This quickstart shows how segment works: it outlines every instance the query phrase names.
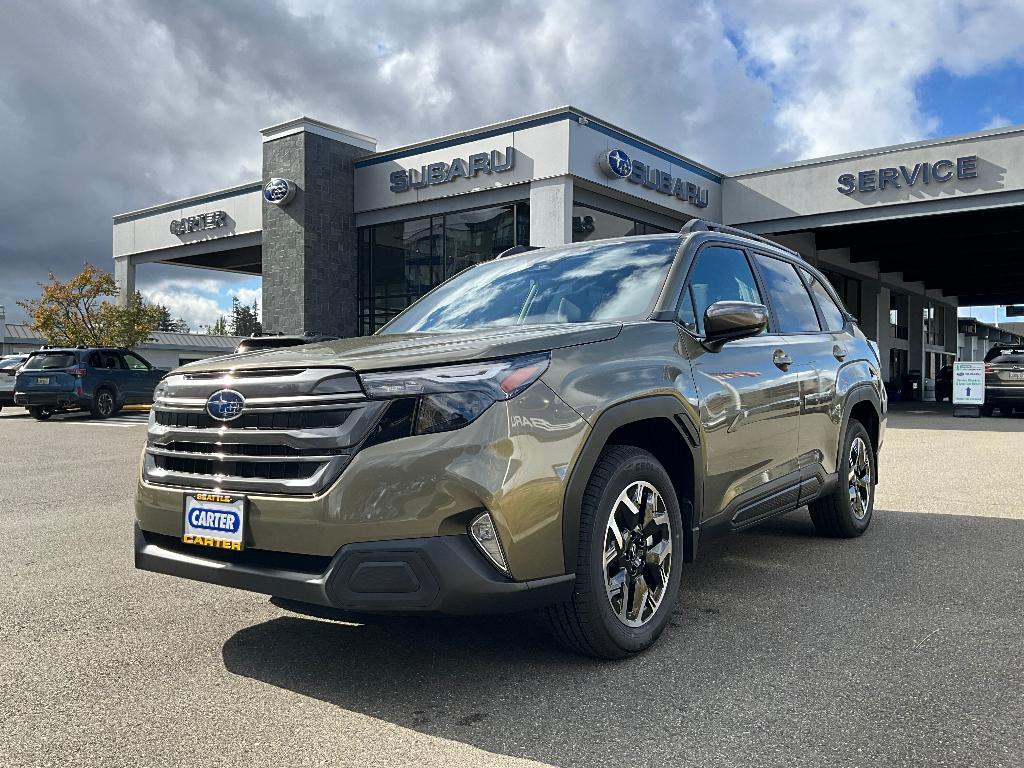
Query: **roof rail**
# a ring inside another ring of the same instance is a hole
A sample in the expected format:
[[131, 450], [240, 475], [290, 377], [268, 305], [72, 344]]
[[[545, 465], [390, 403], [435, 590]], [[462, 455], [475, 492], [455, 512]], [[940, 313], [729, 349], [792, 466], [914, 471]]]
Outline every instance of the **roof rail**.
[[498, 259], [518, 255], [529, 251], [541, 249], [541, 246], [516, 245], [500, 253], [495, 257]]
[[770, 239], [738, 228], [725, 225], [698, 218], [694, 218], [686, 222], [680, 230], [680, 234], [704, 231], [731, 234], [763, 243], [803, 258], [797, 251]]

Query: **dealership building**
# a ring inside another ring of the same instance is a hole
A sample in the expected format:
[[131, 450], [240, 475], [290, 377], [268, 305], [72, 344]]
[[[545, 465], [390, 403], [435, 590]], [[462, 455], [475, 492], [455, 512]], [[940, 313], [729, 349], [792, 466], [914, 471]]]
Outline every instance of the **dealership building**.
[[[378, 150], [374, 138], [306, 117], [262, 130], [262, 178], [246, 184], [113, 216], [113, 253], [117, 280], [124, 289], [133, 290], [138, 269], [157, 262], [262, 276], [264, 327], [275, 333], [369, 334], [445, 278], [516, 245], [550, 246], [620, 236], [672, 232], [695, 216], [768, 236], [795, 250], [829, 277], [867, 335], [879, 343], [885, 378], [896, 382], [910, 370], [929, 378], [967, 347], [956, 308], [1024, 302], [1024, 245], [1024, 127], [1001, 128], [973, 134], [872, 149], [736, 173], [721, 172], [578, 109], [566, 107], [392, 149]], [[985, 341], [1018, 341], [1020, 336], [984, 326]]]

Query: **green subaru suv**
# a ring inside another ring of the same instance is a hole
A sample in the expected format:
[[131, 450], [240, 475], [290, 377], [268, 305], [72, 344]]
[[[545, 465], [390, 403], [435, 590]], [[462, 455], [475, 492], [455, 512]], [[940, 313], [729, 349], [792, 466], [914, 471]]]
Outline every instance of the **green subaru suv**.
[[514, 252], [465, 270], [412, 305], [373, 336], [225, 357], [182, 366], [157, 387], [136, 495], [135, 564], [142, 569], [269, 594], [280, 604], [314, 615], [467, 614], [542, 609], [557, 639], [576, 651], [604, 658], [622, 658], [649, 647], [663, 630], [677, 601], [684, 564], [695, 561], [702, 538], [745, 528], [806, 505], [817, 530], [827, 536], [859, 537], [871, 521], [887, 407], [876, 348], [865, 338], [824, 277], [795, 253], [770, 241], [696, 220], [677, 234], [644, 236]]

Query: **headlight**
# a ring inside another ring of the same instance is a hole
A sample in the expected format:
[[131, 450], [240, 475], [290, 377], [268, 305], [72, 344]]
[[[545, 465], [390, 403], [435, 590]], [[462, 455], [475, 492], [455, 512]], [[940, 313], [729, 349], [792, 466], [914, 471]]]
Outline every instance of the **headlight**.
[[365, 374], [360, 377], [367, 395], [373, 399], [386, 399], [394, 401], [378, 427], [372, 443], [414, 434], [426, 434], [457, 429], [470, 424], [494, 403], [515, 397], [540, 377], [548, 367], [550, 357], [547, 352], [506, 359], [424, 369]]

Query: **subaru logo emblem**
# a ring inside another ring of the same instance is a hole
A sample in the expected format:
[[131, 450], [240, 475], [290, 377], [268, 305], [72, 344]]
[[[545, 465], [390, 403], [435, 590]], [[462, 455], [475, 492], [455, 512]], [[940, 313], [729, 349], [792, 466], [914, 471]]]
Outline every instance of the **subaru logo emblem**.
[[269, 203], [280, 206], [289, 203], [294, 196], [296, 189], [295, 183], [283, 178], [271, 178], [269, 182], [263, 187], [263, 195], [265, 200]]
[[238, 417], [243, 410], [245, 399], [241, 394], [233, 390], [224, 389], [214, 393], [207, 399], [206, 410], [211, 417], [220, 421], [229, 421]]
[[611, 177], [616, 178], [626, 178], [632, 173], [633, 167], [633, 163], [627, 154], [619, 149], [613, 149], [600, 156], [600, 164], [605, 173]]

